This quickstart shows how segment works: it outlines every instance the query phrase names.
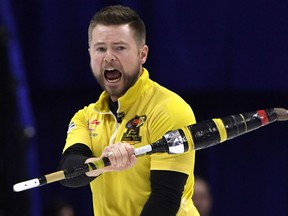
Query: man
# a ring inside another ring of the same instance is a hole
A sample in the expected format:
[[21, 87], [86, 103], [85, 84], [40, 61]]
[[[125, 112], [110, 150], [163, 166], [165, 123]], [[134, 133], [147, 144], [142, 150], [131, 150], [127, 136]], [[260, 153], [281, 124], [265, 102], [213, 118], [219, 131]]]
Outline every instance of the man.
[[201, 216], [210, 216], [212, 209], [213, 205], [213, 201], [209, 186], [207, 181], [202, 178], [203, 177], [196, 176], [195, 179], [194, 185], [194, 189], [193, 200], [195, 205]]
[[[66, 186], [77, 187], [90, 184], [92, 192], [94, 215], [99, 216], [117, 216], [185, 215], [194, 216], [199, 215], [192, 201], [194, 179], [193, 175], [195, 152], [191, 151], [180, 155], [171, 155], [164, 153], [151, 154], [136, 158], [134, 154], [134, 149], [157, 141], [168, 131], [195, 123], [194, 115], [189, 105], [176, 94], [150, 80], [148, 71], [142, 66], [146, 61], [148, 54], [145, 25], [137, 13], [129, 8], [117, 5], [104, 8], [97, 13], [92, 19], [89, 26], [89, 51], [92, 71], [97, 81], [104, 90], [97, 102], [90, 105], [77, 112], [71, 120], [61, 162], [61, 168], [66, 168], [97, 160], [108, 155], [111, 165], [107, 167], [89, 172], [82, 176], [61, 182]], [[177, 70], [172, 72], [177, 74]]]

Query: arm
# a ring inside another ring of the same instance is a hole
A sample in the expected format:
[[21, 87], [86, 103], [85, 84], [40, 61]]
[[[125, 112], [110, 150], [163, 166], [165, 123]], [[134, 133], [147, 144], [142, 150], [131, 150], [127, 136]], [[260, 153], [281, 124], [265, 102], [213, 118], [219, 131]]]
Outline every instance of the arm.
[[[192, 151], [180, 155], [158, 154], [151, 154], [151, 167], [150, 165], [151, 174], [150, 178], [151, 184], [151, 194], [144, 206], [141, 216], [152, 215], [176, 215], [181, 205], [181, 200], [187, 200], [187, 205], [192, 206], [192, 187], [190, 187], [193, 183], [194, 151]], [[181, 125], [192, 124], [196, 122], [193, 112], [190, 106], [181, 99], [174, 97], [162, 103], [158, 103], [154, 110], [155, 113], [150, 120], [151, 124], [149, 125], [150, 137], [152, 142], [162, 136], [168, 131], [173, 130]], [[156, 171], [156, 178], [155, 176]]]
[[[79, 143], [73, 145], [66, 149], [62, 156], [61, 161], [60, 159], [59, 169], [66, 169], [83, 165], [87, 159], [92, 157], [92, 153], [90, 149], [86, 145]], [[63, 180], [60, 183], [65, 186], [70, 187], [79, 187], [87, 185], [93, 180], [96, 178], [94, 177], [89, 177], [86, 175], [82, 175], [71, 179]]]
[[152, 170], [150, 179], [151, 183], [151, 192], [150, 196], [145, 205], [141, 213], [141, 216], [145, 216], [156, 215], [161, 216], [161, 215], [165, 216], [169, 216], [176, 215], [180, 205], [182, 194], [188, 175], [179, 172], [169, 171]]
[[[127, 169], [133, 166], [136, 162], [136, 158], [134, 154], [134, 148], [129, 144], [120, 142], [108, 147], [105, 147], [100, 157], [108, 156], [108, 153], [112, 153], [109, 158], [111, 165], [103, 168], [90, 171], [85, 174], [87, 175], [83, 175], [70, 179], [60, 181], [62, 185], [70, 187], [79, 187], [84, 186], [88, 184], [97, 177], [104, 172], [119, 171]], [[62, 156], [60, 163], [60, 169], [68, 169], [72, 167], [79, 167], [85, 163], [91, 162], [100, 159], [92, 156], [91, 150], [84, 144], [74, 144], [65, 150]]]

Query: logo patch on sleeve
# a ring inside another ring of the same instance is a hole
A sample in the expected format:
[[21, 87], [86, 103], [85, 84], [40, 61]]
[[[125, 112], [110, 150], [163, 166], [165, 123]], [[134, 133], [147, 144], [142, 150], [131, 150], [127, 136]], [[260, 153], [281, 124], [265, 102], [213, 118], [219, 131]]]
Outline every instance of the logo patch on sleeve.
[[143, 137], [139, 136], [140, 131], [140, 127], [143, 126], [143, 125], [146, 120], [146, 115], [138, 116], [137, 114], [134, 118], [127, 122], [126, 126], [127, 130], [126, 131], [123, 135], [121, 141], [123, 141], [127, 142], [131, 144], [135, 144], [141, 142], [142, 138]]
[[74, 122], [70, 122], [70, 124], [68, 126], [67, 134], [70, 133], [71, 130], [75, 128], [76, 128], [76, 126]]

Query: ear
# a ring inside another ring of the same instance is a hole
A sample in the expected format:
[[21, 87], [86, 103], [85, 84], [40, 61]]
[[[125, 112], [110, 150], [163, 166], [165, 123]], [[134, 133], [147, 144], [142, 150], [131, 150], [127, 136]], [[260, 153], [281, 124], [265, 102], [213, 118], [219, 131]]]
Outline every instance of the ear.
[[149, 49], [147, 45], [145, 45], [141, 48], [140, 55], [141, 63], [142, 65], [146, 62], [148, 54]]

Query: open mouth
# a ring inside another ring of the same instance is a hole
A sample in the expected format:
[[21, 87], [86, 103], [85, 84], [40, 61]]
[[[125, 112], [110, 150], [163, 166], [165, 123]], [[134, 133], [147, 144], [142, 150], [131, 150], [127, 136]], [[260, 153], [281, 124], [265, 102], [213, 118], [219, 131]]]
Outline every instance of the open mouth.
[[105, 70], [104, 74], [105, 78], [107, 81], [112, 83], [116, 82], [120, 80], [122, 75], [121, 72], [115, 69], [110, 69], [112, 70]]

